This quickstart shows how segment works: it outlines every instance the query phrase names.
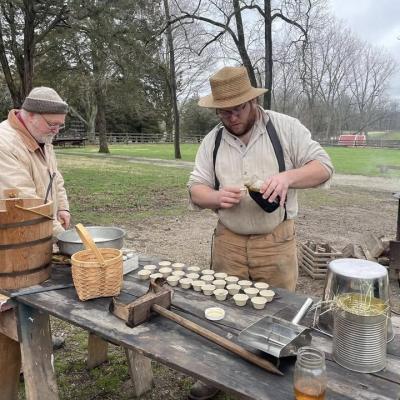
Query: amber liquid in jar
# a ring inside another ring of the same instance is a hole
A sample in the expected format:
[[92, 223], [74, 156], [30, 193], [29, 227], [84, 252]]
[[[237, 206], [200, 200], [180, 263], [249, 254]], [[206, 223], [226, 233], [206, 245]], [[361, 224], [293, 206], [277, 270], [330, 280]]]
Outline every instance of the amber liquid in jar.
[[294, 391], [296, 400], [325, 400], [325, 393], [327, 385], [327, 378], [324, 353], [317, 349], [309, 346], [299, 348], [294, 373]]
[[295, 395], [296, 400], [324, 400], [325, 398], [325, 389], [321, 388], [319, 384], [315, 385], [308, 381], [303, 383], [299, 382], [295, 385], [294, 389]]

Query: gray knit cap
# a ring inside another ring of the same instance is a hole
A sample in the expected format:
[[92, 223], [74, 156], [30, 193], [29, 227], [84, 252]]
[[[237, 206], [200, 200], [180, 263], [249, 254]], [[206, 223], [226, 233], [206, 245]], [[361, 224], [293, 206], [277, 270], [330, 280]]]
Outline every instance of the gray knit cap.
[[36, 87], [29, 93], [22, 105], [22, 109], [30, 112], [42, 114], [68, 114], [68, 104], [64, 102], [55, 90], [51, 88], [47, 87]]

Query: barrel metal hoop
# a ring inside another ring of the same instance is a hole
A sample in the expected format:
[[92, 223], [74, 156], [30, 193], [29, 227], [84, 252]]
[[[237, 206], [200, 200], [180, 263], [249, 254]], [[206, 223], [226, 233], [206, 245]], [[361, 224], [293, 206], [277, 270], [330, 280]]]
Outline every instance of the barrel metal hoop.
[[49, 221], [49, 219], [44, 217], [39, 217], [41, 218], [37, 218], [30, 220], [12, 223], [2, 224], [0, 224], [0, 229], [17, 228], [15, 227], [29, 226], [38, 224], [47, 221], [45, 222]]
[[32, 241], [27, 242], [10, 244], [0, 245], [0, 250], [5, 250], [21, 248], [25, 247], [34, 246], [39, 244], [44, 243], [52, 239], [52, 236], [46, 236], [46, 237]]
[[0, 272], [0, 276], [1, 278], [6, 277], [12, 277], [26, 275], [34, 274], [35, 273], [48, 268], [51, 266], [51, 263], [46, 263], [36, 268], [22, 271], [6, 272]]

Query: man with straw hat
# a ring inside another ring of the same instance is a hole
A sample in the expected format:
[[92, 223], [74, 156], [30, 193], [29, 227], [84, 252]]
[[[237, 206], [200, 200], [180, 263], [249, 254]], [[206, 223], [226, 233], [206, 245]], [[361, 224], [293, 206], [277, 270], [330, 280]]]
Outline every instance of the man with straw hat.
[[[319, 144], [312, 140], [310, 132], [296, 119], [289, 116], [261, 108], [255, 100], [267, 90], [252, 87], [245, 67], [224, 67], [210, 78], [211, 94], [200, 99], [199, 107], [214, 108], [221, 122], [202, 141], [196, 157], [195, 166], [188, 183], [192, 208], [210, 208], [218, 214], [218, 223], [214, 233], [212, 249], [212, 269], [242, 278], [266, 282], [273, 286], [295, 291], [298, 274], [298, 270], [294, 223], [298, 210], [296, 190], [328, 184], [333, 172], [333, 167], [329, 157]], [[198, 381], [192, 389], [189, 398], [197, 400], [212, 398], [218, 390]]]
[[28, 95], [22, 105], [22, 110], [11, 110], [8, 115], [8, 119], [0, 123], [0, 197], [4, 197], [4, 191], [15, 187], [19, 192], [20, 197], [37, 197], [53, 201], [55, 219], [52, 232], [56, 235], [69, 227], [70, 221], [69, 206], [62, 176], [58, 170], [54, 151], [51, 143], [56, 134], [63, 129], [66, 115], [68, 111], [68, 106], [54, 89], [46, 87], [36, 87]]

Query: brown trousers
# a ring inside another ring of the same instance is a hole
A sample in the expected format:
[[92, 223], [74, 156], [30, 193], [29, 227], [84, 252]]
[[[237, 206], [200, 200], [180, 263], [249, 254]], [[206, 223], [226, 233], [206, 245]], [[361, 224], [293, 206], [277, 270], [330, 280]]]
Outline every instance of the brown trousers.
[[238, 276], [242, 279], [250, 279], [254, 281], [261, 281], [266, 282], [273, 287], [277, 287], [284, 288], [290, 291], [294, 291], [297, 283], [298, 273], [297, 251], [296, 246], [294, 220], [286, 220], [276, 227], [274, 231], [270, 234], [248, 235], [241, 235], [234, 233], [219, 222], [215, 230], [212, 251], [212, 266], [215, 271], [221, 272], [225, 272], [230, 275]]

